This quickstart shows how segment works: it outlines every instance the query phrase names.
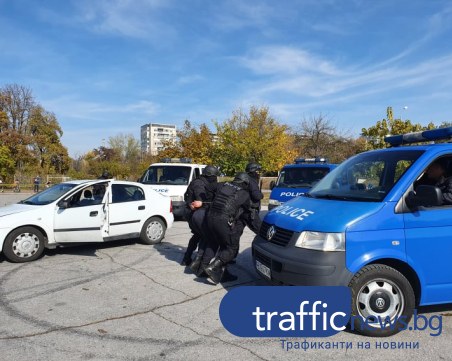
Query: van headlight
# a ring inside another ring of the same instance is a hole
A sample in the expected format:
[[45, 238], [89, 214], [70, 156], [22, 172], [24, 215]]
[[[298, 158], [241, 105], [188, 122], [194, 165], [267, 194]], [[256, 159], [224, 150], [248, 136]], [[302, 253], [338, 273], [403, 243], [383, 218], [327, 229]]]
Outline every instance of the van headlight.
[[280, 206], [282, 203], [280, 201], [273, 199], [269, 199], [269, 204], [271, 205]]
[[296, 247], [316, 250], [325, 251], [345, 251], [345, 233], [329, 233], [309, 231], [303, 231], [298, 238], [295, 245]]

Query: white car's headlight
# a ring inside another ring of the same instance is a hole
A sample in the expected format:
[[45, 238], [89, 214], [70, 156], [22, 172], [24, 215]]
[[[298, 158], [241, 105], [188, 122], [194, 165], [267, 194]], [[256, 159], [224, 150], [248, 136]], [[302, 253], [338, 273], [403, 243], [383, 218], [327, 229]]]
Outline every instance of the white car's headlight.
[[330, 233], [307, 231], [303, 231], [300, 235], [296, 242], [295, 246], [297, 247], [310, 249], [324, 251], [345, 251], [345, 233]]
[[269, 204], [271, 205], [280, 206], [282, 203], [280, 201], [273, 199], [269, 199]]

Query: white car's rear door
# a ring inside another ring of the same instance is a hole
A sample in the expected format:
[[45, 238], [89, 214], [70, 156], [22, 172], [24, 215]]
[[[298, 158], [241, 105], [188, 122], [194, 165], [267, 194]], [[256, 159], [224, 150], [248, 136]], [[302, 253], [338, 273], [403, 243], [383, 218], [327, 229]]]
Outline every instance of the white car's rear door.
[[134, 184], [118, 183], [113, 183], [112, 188], [112, 200], [109, 209], [109, 239], [138, 237], [141, 230], [142, 223], [146, 220], [147, 211], [149, 210], [150, 204], [149, 200], [145, 200], [145, 194], [142, 188]]

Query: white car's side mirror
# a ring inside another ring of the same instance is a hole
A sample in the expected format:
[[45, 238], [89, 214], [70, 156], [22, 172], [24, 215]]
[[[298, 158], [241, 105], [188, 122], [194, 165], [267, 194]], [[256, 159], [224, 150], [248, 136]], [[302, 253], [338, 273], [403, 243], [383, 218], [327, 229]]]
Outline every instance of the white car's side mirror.
[[62, 200], [58, 202], [57, 206], [62, 209], [70, 208], [69, 207], [69, 202], [66, 200]]

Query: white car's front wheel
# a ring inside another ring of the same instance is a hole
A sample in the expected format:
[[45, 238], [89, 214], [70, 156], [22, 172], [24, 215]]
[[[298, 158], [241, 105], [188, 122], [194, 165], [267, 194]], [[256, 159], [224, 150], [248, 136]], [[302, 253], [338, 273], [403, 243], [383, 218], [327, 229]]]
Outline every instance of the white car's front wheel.
[[45, 238], [41, 231], [33, 227], [22, 227], [13, 231], [7, 236], [3, 245], [3, 253], [6, 259], [12, 262], [19, 263], [27, 262], [35, 260], [41, 256], [45, 247]]
[[164, 222], [161, 218], [155, 217], [150, 217], [144, 224], [140, 235], [140, 239], [143, 243], [153, 245], [161, 242], [165, 235], [166, 230], [166, 226]]

